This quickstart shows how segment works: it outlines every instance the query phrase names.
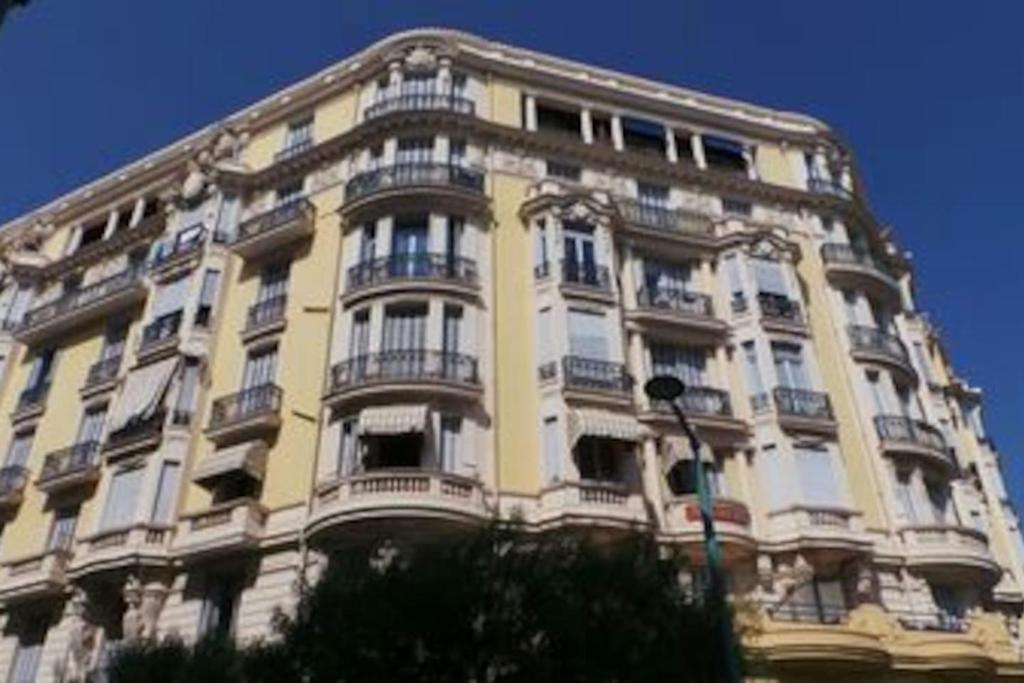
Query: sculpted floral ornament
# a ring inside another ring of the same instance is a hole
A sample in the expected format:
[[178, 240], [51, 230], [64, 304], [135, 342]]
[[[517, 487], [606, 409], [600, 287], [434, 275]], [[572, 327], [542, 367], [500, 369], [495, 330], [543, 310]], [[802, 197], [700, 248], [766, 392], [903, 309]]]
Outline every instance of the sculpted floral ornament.
[[69, 624], [68, 639], [68, 651], [63, 680], [67, 683], [85, 683], [96, 669], [99, 636], [97, 628], [87, 621], [88, 597], [82, 588], [76, 586], [67, 602], [66, 615]]

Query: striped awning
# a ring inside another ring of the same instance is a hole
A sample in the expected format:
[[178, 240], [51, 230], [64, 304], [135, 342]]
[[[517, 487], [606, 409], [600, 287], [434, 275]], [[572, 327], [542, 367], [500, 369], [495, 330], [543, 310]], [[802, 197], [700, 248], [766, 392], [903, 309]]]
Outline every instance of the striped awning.
[[244, 442], [220, 449], [211, 454], [200, 459], [193, 475], [193, 480], [201, 485], [209, 484], [223, 476], [231, 474], [245, 474], [257, 480], [262, 480], [265, 471], [267, 452], [267, 444], [261, 438]]
[[645, 428], [632, 416], [599, 409], [579, 409], [570, 411], [569, 418], [569, 428], [570, 446], [574, 446], [579, 439], [584, 436], [599, 437], [632, 442], [640, 441], [646, 434]]
[[365, 435], [392, 435], [425, 432], [428, 422], [428, 407], [424, 405], [392, 405], [366, 408], [360, 412], [358, 425], [360, 434]]
[[[667, 436], [662, 438], [661, 450], [663, 471], [666, 475], [676, 464], [682, 461], [692, 461], [693, 455], [688, 440], [682, 436]], [[705, 462], [714, 462], [714, 458], [710, 448], [706, 444], [702, 444], [701, 451], [701, 459]]]

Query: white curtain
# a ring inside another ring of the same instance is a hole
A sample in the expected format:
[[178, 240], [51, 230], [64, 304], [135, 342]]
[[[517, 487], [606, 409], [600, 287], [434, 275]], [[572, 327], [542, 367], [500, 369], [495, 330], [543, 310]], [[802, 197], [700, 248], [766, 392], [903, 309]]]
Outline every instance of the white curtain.
[[802, 501], [807, 504], [816, 505], [832, 506], [843, 503], [845, 499], [839, 483], [838, 471], [832, 454], [828, 449], [806, 448], [796, 447], [795, 452], [795, 460]]
[[774, 294], [782, 296], [788, 296], [788, 290], [782, 266], [779, 262], [760, 258], [752, 258], [750, 262], [754, 272], [755, 280], [759, 292]]
[[176, 462], [166, 462], [162, 465], [159, 477], [156, 495], [151, 516], [151, 521], [158, 524], [168, 524], [173, 520], [174, 507], [180, 475], [180, 464]]
[[654, 375], [669, 375], [677, 377], [687, 386], [693, 387], [706, 385], [706, 376], [707, 352], [702, 349], [659, 344], [655, 344], [651, 346], [652, 369]]
[[802, 350], [799, 345], [786, 343], [772, 343], [772, 351], [778, 380], [781, 386], [790, 388], [803, 389], [809, 389], [810, 385], [803, 359]]
[[239, 200], [235, 197], [225, 197], [222, 203], [216, 226], [216, 232], [230, 240], [234, 238], [236, 231], [239, 213]]
[[428, 138], [403, 138], [398, 141], [396, 156], [396, 164], [428, 163], [432, 161], [434, 146], [434, 138], [426, 137]]
[[150, 319], [155, 320], [163, 316], [182, 309], [187, 298], [190, 281], [190, 275], [185, 275], [177, 279], [159, 286], [155, 292]]
[[384, 324], [382, 349], [386, 351], [407, 350], [417, 350], [425, 348], [427, 309], [423, 307], [401, 308], [394, 308], [386, 310]]
[[608, 343], [605, 318], [602, 314], [578, 310], [569, 310], [569, 340], [570, 354], [579, 357], [598, 360], [606, 360], [608, 356]]
[[120, 395], [111, 414], [108, 426], [109, 432], [117, 432], [134, 420], [147, 420], [157, 412], [162, 404], [169, 384], [180, 361], [179, 357], [172, 357], [131, 371], [126, 378]]
[[112, 478], [100, 525], [102, 531], [129, 526], [132, 522], [145, 468], [137, 467], [130, 469], [125, 469], [115, 472]]
[[277, 346], [257, 352], [251, 353], [247, 358], [242, 389], [247, 389], [273, 383], [275, 378], [278, 352]]
[[742, 344], [745, 377], [748, 387], [748, 391], [752, 396], [764, 393], [764, 388], [758, 361], [755, 343], [752, 341], [747, 341]]
[[781, 455], [774, 447], [767, 447], [760, 452], [757, 457], [757, 470], [760, 481], [767, 498], [769, 510], [775, 510], [783, 508], [789, 504], [792, 485], [791, 478], [787, 475]]

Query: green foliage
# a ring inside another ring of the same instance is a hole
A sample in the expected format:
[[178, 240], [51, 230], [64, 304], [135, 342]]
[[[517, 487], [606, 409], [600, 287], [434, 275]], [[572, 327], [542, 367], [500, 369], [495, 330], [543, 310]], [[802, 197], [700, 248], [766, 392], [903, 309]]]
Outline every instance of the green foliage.
[[575, 535], [532, 535], [497, 525], [478, 534], [405, 547], [387, 562], [370, 562], [370, 548], [348, 548], [333, 558], [327, 575], [300, 601], [295, 617], [278, 624], [278, 638], [240, 651], [227, 643], [200, 643], [193, 650], [178, 643], [143, 646], [121, 654], [111, 673], [112, 683], [203, 681], [342, 683], [546, 683], [643, 683], [673, 680], [679, 683], [718, 681], [717, 619], [729, 618], [692, 603], [679, 583], [680, 561], [668, 556], [648, 536], [636, 535], [614, 544], [596, 544]]

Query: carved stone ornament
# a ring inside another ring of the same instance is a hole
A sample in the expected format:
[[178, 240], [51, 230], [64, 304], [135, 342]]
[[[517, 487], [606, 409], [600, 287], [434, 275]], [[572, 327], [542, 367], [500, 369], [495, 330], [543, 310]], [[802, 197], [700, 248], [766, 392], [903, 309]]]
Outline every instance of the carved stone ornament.
[[130, 575], [126, 581], [123, 590], [125, 609], [122, 619], [123, 638], [125, 642], [137, 642], [143, 639], [145, 632], [145, 625], [142, 612], [143, 594], [142, 584], [136, 576]]
[[433, 49], [423, 45], [417, 45], [408, 52], [404, 60], [405, 70], [416, 71], [427, 71], [435, 69], [437, 65], [437, 55]]
[[99, 646], [98, 629], [87, 621], [88, 599], [84, 590], [76, 586], [66, 604], [66, 619], [68, 623], [68, 654], [63, 679], [67, 683], [85, 683], [96, 669], [97, 651]]
[[186, 201], [191, 202], [195, 201], [199, 198], [206, 187], [208, 178], [199, 161], [188, 161], [187, 173], [181, 189], [181, 197]]
[[541, 214], [546, 214], [564, 222], [588, 222], [594, 224], [609, 225], [616, 213], [608, 194], [600, 191], [585, 192], [575, 188], [569, 188], [560, 183], [546, 179], [531, 187], [527, 195], [527, 199], [520, 208], [520, 216], [526, 220]]

